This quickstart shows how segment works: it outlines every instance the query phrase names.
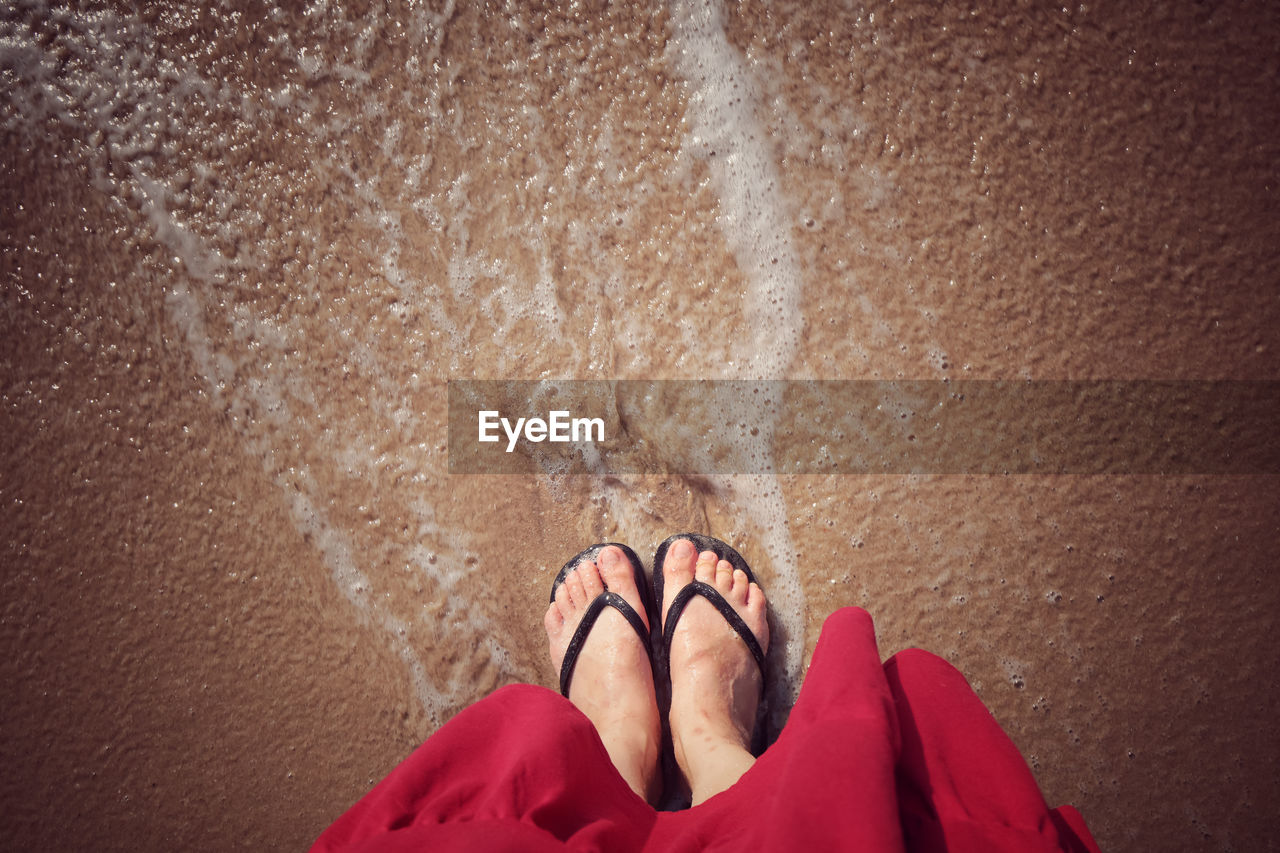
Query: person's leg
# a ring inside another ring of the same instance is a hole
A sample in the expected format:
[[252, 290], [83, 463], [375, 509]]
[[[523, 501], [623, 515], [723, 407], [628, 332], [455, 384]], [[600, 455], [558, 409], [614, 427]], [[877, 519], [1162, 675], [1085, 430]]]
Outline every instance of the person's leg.
[[[635, 793], [648, 802], [655, 803], [661, 794], [659, 766], [661, 731], [651, 665], [644, 646], [634, 629], [615, 608], [604, 608], [588, 635], [574, 670], [568, 699], [592, 721], [615, 767]], [[552, 662], [557, 672], [561, 670], [568, 645], [589, 605], [605, 588], [622, 596], [643, 619], [648, 617], [629, 562], [618, 548], [609, 545], [600, 552], [596, 562], [585, 561], [566, 575], [544, 617]]]
[[[692, 790], [692, 805], [698, 805], [736, 782], [755, 760], [748, 748], [761, 692], [762, 674], [750, 651], [712, 604], [702, 597], [693, 598], [680, 616], [670, 647], [671, 701], [669, 721], [676, 762]], [[664, 617], [677, 592], [696, 578], [714, 587], [741, 617], [765, 650], [769, 639], [764, 593], [742, 573], [708, 550], [699, 555], [691, 542], [680, 539], [669, 548], [663, 566], [654, 568], [664, 572], [662, 612]]]
[[659, 814], [647, 849], [681, 852], [705, 849], [711, 839], [723, 849], [798, 850], [867, 850], [888, 852], [904, 850], [894, 782], [898, 747], [897, 719], [892, 697], [882, 669], [870, 616], [859, 608], [844, 608], [826, 619], [797, 702], [780, 736], [729, 789], [694, 808], [681, 812]]

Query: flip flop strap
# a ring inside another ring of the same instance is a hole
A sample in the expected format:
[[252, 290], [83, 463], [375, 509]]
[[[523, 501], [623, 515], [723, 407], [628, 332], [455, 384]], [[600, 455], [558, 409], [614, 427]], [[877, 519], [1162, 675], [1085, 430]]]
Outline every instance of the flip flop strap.
[[589, 605], [567, 647], [560, 675], [560, 691], [567, 699], [573, 671], [580, 653], [595, 622], [606, 607], [611, 607], [619, 611], [626, 619], [642, 640], [646, 655], [651, 657], [651, 647], [648, 629], [641, 618], [626, 600], [613, 591], [603, 591]]
[[715, 588], [702, 581], [694, 579], [677, 593], [668, 610], [663, 635], [663, 646], [669, 663], [670, 648], [676, 626], [685, 606], [696, 596], [701, 596], [714, 605], [733, 630], [738, 634], [747, 646], [763, 674], [765, 670], [765, 656], [754, 634], [734, 609]]

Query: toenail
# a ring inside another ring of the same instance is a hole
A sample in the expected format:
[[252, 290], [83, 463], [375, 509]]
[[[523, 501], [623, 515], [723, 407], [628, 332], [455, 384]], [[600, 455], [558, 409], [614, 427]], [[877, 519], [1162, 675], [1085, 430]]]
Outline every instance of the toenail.
[[693, 552], [693, 544], [687, 540], [682, 539], [675, 542], [671, 549], [671, 555], [678, 559], [687, 559]]
[[610, 568], [618, 562], [618, 556], [616, 551], [611, 548], [606, 548], [600, 555], [600, 566], [606, 568]]

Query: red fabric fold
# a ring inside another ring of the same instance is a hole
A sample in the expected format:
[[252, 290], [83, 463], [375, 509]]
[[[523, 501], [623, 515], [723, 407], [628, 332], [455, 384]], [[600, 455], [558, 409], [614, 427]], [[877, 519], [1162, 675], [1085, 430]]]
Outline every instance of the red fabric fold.
[[616, 772], [592, 724], [564, 698], [544, 688], [522, 685], [503, 688], [457, 715], [340, 818], [316, 842], [313, 851], [494, 850], [670, 851], [834, 849], [877, 851], [1094, 851], [1099, 849], [1074, 808], [1049, 809], [1021, 755], [958, 671], [934, 654], [908, 649], [881, 665], [870, 615], [858, 608], [844, 608], [826, 620], [800, 695], [782, 735], [735, 785], [699, 806], [678, 812], [657, 812], [635, 795]]

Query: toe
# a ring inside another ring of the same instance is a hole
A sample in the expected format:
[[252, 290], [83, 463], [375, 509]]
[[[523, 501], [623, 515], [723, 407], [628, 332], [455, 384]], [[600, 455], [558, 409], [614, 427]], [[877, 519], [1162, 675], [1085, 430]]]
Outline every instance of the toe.
[[745, 572], [740, 569], [733, 570], [731, 566], [731, 589], [726, 595], [736, 608], [746, 606], [749, 600], [749, 593], [751, 584]]
[[586, 594], [582, 577], [582, 573], [580, 567], [569, 573], [564, 582], [563, 587], [566, 591], [572, 608], [582, 608], [588, 600]]
[[574, 572], [581, 580], [583, 591], [583, 602], [589, 602], [593, 600], [604, 591], [606, 585], [604, 581], [600, 570], [596, 563], [589, 561], [584, 561]]
[[695, 577], [699, 580], [709, 584], [714, 584], [716, 577], [716, 568], [718, 560], [717, 555], [710, 551], [704, 551], [699, 555], [695, 568]]
[[681, 539], [672, 544], [668, 551], [664, 560], [663, 570], [667, 580], [674, 581], [681, 585], [685, 584], [693, 577], [696, 554], [695, 548], [689, 540]]
[[619, 549], [613, 546], [609, 546], [601, 550], [597, 558], [597, 566], [605, 588], [626, 595], [630, 587], [634, 587], [634, 582], [628, 561]]
[[692, 541], [685, 539], [677, 539], [669, 548], [663, 561], [662, 571], [664, 577], [662, 610], [664, 623], [670, 603], [678, 592], [693, 579], [697, 553]]
[[693, 580], [696, 556], [696, 549], [688, 539], [679, 539], [671, 545], [664, 558], [662, 569], [664, 578], [663, 591], [664, 600], [662, 603], [664, 615], [671, 600], [679, 590]]
[[553, 636], [559, 634], [563, 628], [564, 622], [564, 617], [557, 602], [553, 602], [549, 606], [544, 616], [544, 626], [549, 636]]
[[562, 620], [570, 617], [573, 612], [573, 607], [567, 582], [562, 581], [556, 589], [554, 606], [559, 610]]
[[725, 560], [719, 560], [716, 565], [715, 581], [715, 585], [722, 595], [729, 596], [732, 591], [734, 579], [734, 571], [731, 564]]
[[602, 550], [597, 559], [604, 588], [621, 595], [641, 617], [648, 627], [648, 617], [643, 598], [637, 586], [633, 565], [624, 552], [612, 545]]

